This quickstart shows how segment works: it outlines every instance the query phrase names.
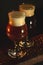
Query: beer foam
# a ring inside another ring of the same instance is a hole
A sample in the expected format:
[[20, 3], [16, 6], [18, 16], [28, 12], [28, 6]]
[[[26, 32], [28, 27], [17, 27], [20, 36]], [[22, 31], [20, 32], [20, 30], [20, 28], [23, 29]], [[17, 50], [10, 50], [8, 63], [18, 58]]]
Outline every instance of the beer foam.
[[15, 18], [13, 19], [14, 23], [13, 21], [13, 26], [21, 26], [25, 24], [25, 22], [24, 18], [16, 18], [18, 19]]
[[[21, 26], [25, 24], [25, 13], [24, 12], [14, 11], [10, 13], [10, 22], [13, 26]], [[11, 23], [11, 22], [12, 22], [13, 23]]]
[[18, 11], [14, 11], [12, 15], [13, 18], [16, 18], [25, 17], [25, 13], [23, 12]]
[[26, 16], [26, 17], [30, 17], [34, 15], [35, 7], [34, 5], [30, 4], [22, 4], [19, 6], [19, 10], [23, 12], [25, 12]]

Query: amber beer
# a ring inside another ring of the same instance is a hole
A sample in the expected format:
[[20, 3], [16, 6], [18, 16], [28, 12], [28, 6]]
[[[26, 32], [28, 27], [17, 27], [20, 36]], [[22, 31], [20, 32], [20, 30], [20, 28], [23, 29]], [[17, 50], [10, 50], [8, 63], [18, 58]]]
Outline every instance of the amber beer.
[[17, 11], [13, 11], [9, 13], [8, 14], [9, 18], [9, 22], [7, 26], [7, 30], [6, 28], [7, 32], [7, 36], [10, 37], [8, 38], [14, 42], [14, 47], [9, 49], [8, 51], [8, 55], [12, 58], [21, 58], [27, 54], [27, 50], [29, 46], [30, 47], [33, 45], [31, 41], [28, 40], [28, 31], [27, 26], [25, 22], [25, 13], [23, 12]]
[[27, 29], [27, 25], [25, 23], [25, 13], [24, 12], [20, 13], [22, 12], [16, 12], [18, 11], [14, 12], [15, 11], [11, 12], [7, 15], [9, 15], [9, 22], [7, 26], [7, 34], [9, 38], [13, 41], [16, 40], [14, 41], [19, 41], [25, 39], [28, 34]]

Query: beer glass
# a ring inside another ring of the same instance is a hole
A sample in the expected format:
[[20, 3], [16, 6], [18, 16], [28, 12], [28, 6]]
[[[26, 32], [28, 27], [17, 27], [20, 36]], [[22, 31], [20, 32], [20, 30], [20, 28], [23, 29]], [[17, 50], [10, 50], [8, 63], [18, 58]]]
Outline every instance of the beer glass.
[[23, 12], [16, 11], [12, 11], [8, 13], [9, 21], [6, 28], [6, 33], [10, 40], [12, 40], [14, 43], [14, 48], [11, 49], [11, 47], [8, 51], [8, 55], [12, 58], [20, 58], [24, 57], [27, 53], [26, 51], [26, 47], [27, 43], [26, 45], [26, 39], [28, 35], [28, 31], [27, 26], [25, 22], [25, 13]]
[[36, 26], [36, 22], [35, 9], [35, 5], [31, 4], [23, 4], [19, 5], [19, 11], [21, 11], [25, 12], [26, 16], [25, 20], [28, 27], [28, 29], [29, 31], [35, 28]]
[[28, 27], [28, 29], [29, 37], [30, 37], [35, 34], [36, 24], [37, 21], [36, 20], [35, 9], [35, 5], [31, 4], [22, 4], [20, 5], [19, 6], [19, 11], [25, 12], [26, 17], [25, 20]]

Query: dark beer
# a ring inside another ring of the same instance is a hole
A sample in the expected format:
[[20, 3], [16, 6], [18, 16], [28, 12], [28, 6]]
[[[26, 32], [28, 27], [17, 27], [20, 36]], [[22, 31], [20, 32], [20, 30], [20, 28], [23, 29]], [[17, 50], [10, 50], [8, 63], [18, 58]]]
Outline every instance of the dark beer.
[[26, 17], [25, 20], [28, 27], [28, 32], [30, 37], [34, 32], [36, 27], [36, 21], [35, 10], [35, 6], [32, 4], [22, 4], [19, 6], [19, 10], [23, 12], [25, 12]]

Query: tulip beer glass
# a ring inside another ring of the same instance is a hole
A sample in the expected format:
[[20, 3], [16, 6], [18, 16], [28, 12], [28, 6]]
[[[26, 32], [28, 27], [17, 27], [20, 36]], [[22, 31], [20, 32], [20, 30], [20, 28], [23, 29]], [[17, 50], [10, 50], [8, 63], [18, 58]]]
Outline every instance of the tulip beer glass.
[[36, 20], [35, 9], [35, 5], [31, 4], [23, 4], [19, 5], [19, 11], [25, 12], [26, 17], [25, 20], [28, 27], [28, 34], [30, 32], [29, 36], [31, 37], [34, 32], [35, 32], [36, 26]]
[[26, 38], [28, 34], [28, 31], [27, 26], [25, 22], [25, 13], [23, 12], [16, 11], [12, 11], [8, 13], [9, 18], [9, 22], [6, 29], [7, 36], [8, 36], [10, 40], [12, 40], [14, 43], [14, 48], [13, 49], [9, 49], [8, 51], [8, 55], [13, 58], [19, 57], [20, 58], [26, 55], [26, 48], [25, 50], [26, 46], [26, 43], [25, 45]]

